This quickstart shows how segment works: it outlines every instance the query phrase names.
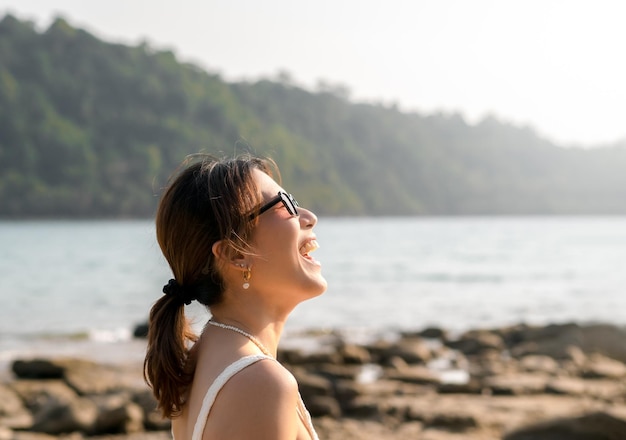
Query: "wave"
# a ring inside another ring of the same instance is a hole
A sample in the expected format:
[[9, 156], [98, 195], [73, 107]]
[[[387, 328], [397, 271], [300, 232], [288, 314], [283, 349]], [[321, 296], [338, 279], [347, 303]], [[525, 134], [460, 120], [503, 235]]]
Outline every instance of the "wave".
[[2, 334], [0, 341], [0, 379], [10, 371], [12, 362], [18, 359], [69, 357], [77, 357], [106, 363], [121, 364], [141, 362], [145, 353], [145, 341], [133, 338], [131, 330], [126, 328], [116, 329], [92, 329], [84, 331], [52, 332], [46, 332], [23, 334]]
[[32, 342], [36, 341], [47, 342], [61, 342], [65, 341], [72, 342], [78, 342], [82, 341], [89, 342], [109, 343], [124, 342], [131, 340], [133, 336], [132, 330], [128, 328], [106, 329], [94, 329], [60, 332], [50, 332], [46, 331], [42, 332], [24, 333], [4, 333], [3, 340], [10, 340], [26, 342]]

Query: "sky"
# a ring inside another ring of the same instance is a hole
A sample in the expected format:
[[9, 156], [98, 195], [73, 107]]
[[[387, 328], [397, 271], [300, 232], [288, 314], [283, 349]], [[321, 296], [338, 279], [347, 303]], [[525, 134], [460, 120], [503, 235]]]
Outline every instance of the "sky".
[[288, 0], [54, 0], [0, 0], [0, 15], [10, 12], [23, 20], [31, 20], [43, 31], [55, 16], [62, 16], [73, 26], [80, 27], [105, 40], [133, 45], [145, 41], [153, 48], [174, 51], [180, 61], [192, 62], [231, 81], [275, 77], [280, 70], [290, 73], [296, 83], [313, 91], [320, 80], [348, 87], [353, 101], [395, 104], [402, 110], [423, 113], [459, 113], [472, 125], [489, 115], [511, 124], [532, 127], [539, 135], [564, 146], [597, 146], [626, 139], [626, 1], [619, 0], [318, 0], [307, 2]]

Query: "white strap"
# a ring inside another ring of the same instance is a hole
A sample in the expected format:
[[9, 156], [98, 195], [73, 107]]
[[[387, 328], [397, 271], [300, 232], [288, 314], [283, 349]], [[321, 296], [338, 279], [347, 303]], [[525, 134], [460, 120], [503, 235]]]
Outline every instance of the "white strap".
[[267, 359], [273, 359], [272, 357], [259, 354], [246, 356], [234, 362], [225, 368], [223, 372], [218, 376], [208, 389], [203, 401], [202, 405], [195, 424], [192, 436], [192, 440], [201, 440], [208, 416], [212, 406], [220, 390], [231, 377], [248, 366], [260, 360]]

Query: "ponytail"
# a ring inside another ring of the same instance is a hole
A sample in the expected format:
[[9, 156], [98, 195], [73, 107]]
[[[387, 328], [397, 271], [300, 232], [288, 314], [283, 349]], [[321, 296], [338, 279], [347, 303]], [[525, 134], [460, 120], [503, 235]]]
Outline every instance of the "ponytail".
[[162, 415], [167, 418], [175, 417], [179, 414], [185, 402], [185, 394], [192, 382], [196, 363], [187, 363], [189, 353], [188, 344], [196, 341], [197, 337], [193, 332], [185, 316], [183, 303], [173, 296], [164, 295], [153, 306], [150, 312], [148, 327], [148, 339], [147, 350], [144, 365], [144, 379], [151, 387]]

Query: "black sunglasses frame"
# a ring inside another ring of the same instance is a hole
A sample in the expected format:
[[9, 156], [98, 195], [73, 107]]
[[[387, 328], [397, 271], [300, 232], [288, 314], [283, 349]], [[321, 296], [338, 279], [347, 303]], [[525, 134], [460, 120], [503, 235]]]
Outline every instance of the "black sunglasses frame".
[[290, 194], [283, 191], [279, 191], [277, 196], [276, 196], [260, 207], [258, 211], [251, 213], [248, 220], [252, 220], [267, 211], [280, 202], [282, 202], [285, 207], [290, 215], [298, 215], [297, 208], [299, 205], [295, 198]]

